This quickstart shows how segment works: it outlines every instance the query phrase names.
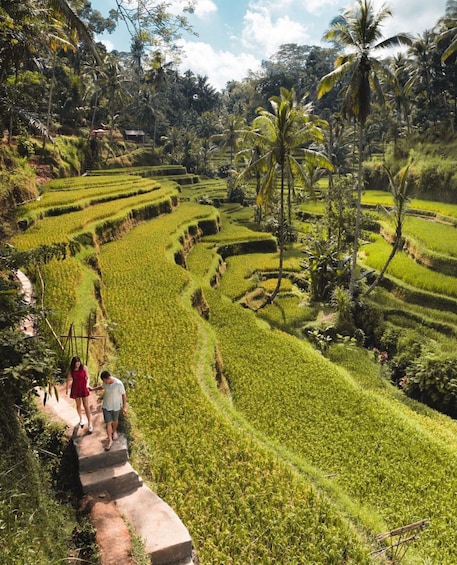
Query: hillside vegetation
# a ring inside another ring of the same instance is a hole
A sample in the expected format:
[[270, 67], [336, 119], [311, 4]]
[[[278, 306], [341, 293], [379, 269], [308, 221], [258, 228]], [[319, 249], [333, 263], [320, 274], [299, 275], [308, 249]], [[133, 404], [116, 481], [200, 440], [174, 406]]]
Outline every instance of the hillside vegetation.
[[[40, 268], [45, 280], [44, 301], [52, 310], [49, 316], [58, 333], [66, 333], [73, 322], [83, 327], [89, 318], [96, 319], [98, 331], [105, 326], [116, 349], [112, 358], [94, 347], [91, 352], [94, 374], [98, 363], [108, 363], [126, 382], [133, 413], [130, 424], [133, 463], [147, 482], [177, 511], [189, 529], [202, 563], [371, 563], [384, 557], [369, 554], [379, 548], [375, 535], [426, 518], [430, 523], [408, 550], [403, 562], [453, 564], [457, 550], [456, 520], [451, 493], [457, 491], [457, 425], [451, 419], [407, 398], [382, 376], [382, 367], [368, 351], [351, 345], [332, 344], [327, 359], [302, 339], [301, 328], [321, 314], [307, 304], [306, 295], [295, 286], [293, 274], [300, 272], [300, 249], [290, 245], [285, 260], [288, 274], [277, 303], [255, 313], [236, 302], [251, 299], [249, 294], [269, 285], [268, 272], [274, 275], [277, 259], [270, 234], [250, 230], [247, 209], [229, 203], [217, 208], [197, 203], [203, 197], [223, 200], [226, 183], [215, 181], [188, 184], [155, 174], [151, 191], [132, 193], [143, 181], [122, 171], [109, 203], [102, 201], [112, 173], [66, 182], [65, 191], [53, 186], [43, 199], [43, 210], [36, 204], [24, 207], [23, 220], [34, 225], [13, 241], [20, 250], [70, 239], [80, 244], [78, 253]], [[58, 218], [45, 214], [51, 203], [62, 211]], [[443, 312], [441, 323], [453, 327], [456, 321]], [[384, 308], [392, 313], [395, 298], [391, 294]], [[400, 279], [401, 265], [392, 265], [392, 275]], [[412, 281], [418, 291], [427, 291], [421, 280]], [[441, 285], [433, 292], [454, 296]], [[415, 306], [402, 304], [412, 318]], [[71, 209], [70, 201], [81, 203], [82, 208]], [[387, 291], [379, 289], [378, 300]]]

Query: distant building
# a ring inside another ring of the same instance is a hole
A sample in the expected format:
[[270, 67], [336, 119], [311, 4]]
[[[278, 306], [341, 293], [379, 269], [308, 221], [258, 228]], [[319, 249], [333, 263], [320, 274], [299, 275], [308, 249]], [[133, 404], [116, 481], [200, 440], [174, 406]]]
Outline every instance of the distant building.
[[99, 128], [100, 129], [91, 129], [89, 137], [92, 138], [98, 138], [106, 136], [110, 136], [110, 131], [112, 130]]
[[129, 141], [137, 143], [144, 143], [145, 141], [145, 132], [142, 130], [125, 130], [124, 133], [124, 137], [126, 141]]

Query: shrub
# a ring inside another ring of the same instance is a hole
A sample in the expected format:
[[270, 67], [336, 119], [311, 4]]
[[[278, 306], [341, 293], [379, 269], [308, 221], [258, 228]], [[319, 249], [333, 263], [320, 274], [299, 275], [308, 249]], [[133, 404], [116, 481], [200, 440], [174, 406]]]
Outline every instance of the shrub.
[[389, 367], [391, 372], [391, 379], [393, 383], [399, 385], [406, 374], [407, 370], [418, 357], [420, 357], [422, 350], [426, 343], [426, 339], [419, 331], [413, 330], [409, 330], [399, 337], [395, 349], [398, 353], [394, 355], [394, 356], [389, 363]]
[[389, 186], [389, 182], [385, 167], [382, 162], [365, 162], [363, 168], [364, 184], [367, 189], [382, 190], [388, 191]]
[[403, 388], [408, 395], [421, 401], [453, 417], [457, 416], [457, 354], [453, 353], [444, 354], [427, 347], [418, 358], [412, 361], [406, 372], [406, 377], [403, 382]]
[[362, 330], [365, 336], [365, 345], [368, 347], [373, 346], [378, 344], [384, 328], [384, 317], [382, 312], [375, 304], [365, 301], [360, 300], [354, 304], [354, 318], [356, 327]]
[[397, 344], [402, 332], [399, 328], [389, 326], [385, 328], [385, 329], [380, 339], [379, 346], [381, 350], [386, 351], [389, 359], [395, 356], [397, 352]]
[[17, 145], [17, 149], [20, 156], [29, 158], [30, 157], [34, 154], [34, 147], [33, 143], [30, 139], [23, 137], [22, 137], [18, 139]]
[[336, 331], [343, 335], [353, 336], [355, 331], [354, 319], [352, 309], [352, 301], [349, 292], [345, 289], [339, 286], [338, 286], [333, 290], [331, 299], [332, 305], [337, 312]]

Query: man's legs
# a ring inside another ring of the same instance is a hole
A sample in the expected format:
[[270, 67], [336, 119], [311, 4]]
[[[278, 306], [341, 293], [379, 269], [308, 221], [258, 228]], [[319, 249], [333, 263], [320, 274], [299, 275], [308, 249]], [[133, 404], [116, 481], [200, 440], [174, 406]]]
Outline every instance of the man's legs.
[[108, 450], [111, 449], [113, 441], [117, 439], [118, 435], [117, 434], [118, 419], [119, 415], [119, 411], [110, 411], [103, 408], [104, 420], [106, 424], [106, 430], [108, 438], [108, 446], [104, 449]]
[[112, 438], [113, 440], [117, 440], [118, 438], [117, 427], [118, 429], [118, 419], [114, 419], [112, 423]]
[[109, 450], [111, 448], [113, 441], [112, 423], [111, 421], [106, 423], [106, 429], [108, 440], [108, 444], [106, 448], [106, 450]]
[[104, 420], [106, 425], [106, 430], [108, 439], [108, 443], [106, 447], [105, 448], [107, 451], [111, 449], [113, 440], [113, 426], [112, 422], [113, 418], [113, 412], [105, 409], [106, 408], [102, 408]]

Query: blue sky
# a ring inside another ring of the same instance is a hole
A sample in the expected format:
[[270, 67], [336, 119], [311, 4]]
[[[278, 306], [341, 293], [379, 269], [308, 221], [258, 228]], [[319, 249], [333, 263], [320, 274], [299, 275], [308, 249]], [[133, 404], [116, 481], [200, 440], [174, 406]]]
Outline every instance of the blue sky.
[[[182, 71], [189, 69], [199, 75], [206, 75], [210, 83], [220, 91], [229, 80], [240, 80], [248, 75], [249, 70], [256, 71], [261, 61], [267, 59], [276, 52], [281, 44], [288, 43], [329, 46], [321, 41], [322, 34], [328, 28], [330, 21], [343, 10], [354, 3], [350, 0], [196, 0], [195, 13], [188, 17], [198, 37], [185, 33], [180, 41], [183, 52], [180, 65]], [[427, 29], [431, 29], [445, 12], [446, 0], [371, 0], [377, 9], [384, 4], [392, 10], [392, 17], [386, 19], [383, 29], [384, 38], [399, 32], [408, 32], [417, 36]], [[101, 38], [109, 49], [129, 50], [129, 36], [123, 28]], [[116, 8], [116, 0], [91, 0], [92, 6], [106, 16], [111, 8]], [[168, 0], [172, 9], [179, 11], [185, 0]], [[129, 0], [135, 4], [137, 0]]]

